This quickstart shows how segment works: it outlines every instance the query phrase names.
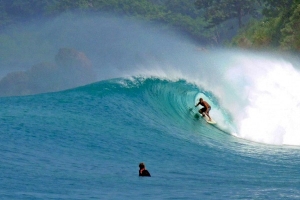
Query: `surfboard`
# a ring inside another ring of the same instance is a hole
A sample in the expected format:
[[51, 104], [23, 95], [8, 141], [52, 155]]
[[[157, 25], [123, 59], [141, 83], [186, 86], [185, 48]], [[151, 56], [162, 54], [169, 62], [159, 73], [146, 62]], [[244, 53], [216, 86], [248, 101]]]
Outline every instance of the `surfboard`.
[[209, 118], [205, 113], [204, 115], [204, 119], [205, 119], [207, 123], [212, 124], [216, 124], [216, 120], [215, 122], [211, 117], [211, 120], [209, 120]]
[[[211, 120], [209, 120], [208, 116], [204, 115], [204, 117], [203, 117], [207, 123], [214, 125], [218, 123], [211, 118]], [[197, 112], [196, 114], [195, 111], [194, 112], [193, 108], [189, 108], [189, 111], [193, 113], [195, 118], [197, 119], [201, 117], [203, 116], [201, 115]]]

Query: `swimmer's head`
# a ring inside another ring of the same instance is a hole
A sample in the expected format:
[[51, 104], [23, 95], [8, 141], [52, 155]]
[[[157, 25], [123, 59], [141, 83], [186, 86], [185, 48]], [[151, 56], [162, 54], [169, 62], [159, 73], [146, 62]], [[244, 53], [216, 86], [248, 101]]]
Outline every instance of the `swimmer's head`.
[[143, 162], [139, 164], [139, 168], [141, 169], [145, 168], [145, 164]]

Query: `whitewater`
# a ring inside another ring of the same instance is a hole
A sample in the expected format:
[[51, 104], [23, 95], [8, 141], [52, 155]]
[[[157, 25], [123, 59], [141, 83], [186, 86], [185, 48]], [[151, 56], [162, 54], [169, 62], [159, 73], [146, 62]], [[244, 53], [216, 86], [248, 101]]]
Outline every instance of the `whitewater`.
[[[298, 120], [300, 116], [300, 85], [299, 59], [290, 55], [283, 55], [273, 52], [251, 52], [238, 49], [204, 48], [176, 32], [168, 30], [162, 30], [151, 24], [106, 15], [98, 16], [72, 17], [63, 15], [53, 20], [19, 26], [25, 32], [34, 32], [36, 35], [30, 39], [36, 42], [28, 44], [28, 38], [19, 38], [20, 49], [32, 49], [20, 58], [24, 66], [16, 65], [15, 69], [25, 69], [34, 63], [49, 59], [48, 52], [56, 52], [58, 48], [67, 46], [83, 51], [92, 60], [99, 80], [91, 84], [62, 91], [25, 96], [1, 97], [0, 121], [1, 125], [0, 134], [0, 199], [216, 199], [300, 199], [299, 163], [300, 127]], [[209, 115], [218, 123], [214, 126], [209, 124], [203, 119], [194, 117], [198, 110], [195, 106], [201, 96], [213, 107]], [[143, 161], [151, 174], [151, 178], [138, 176], [138, 164]], [[9, 60], [2, 59], [1, 64], [3, 73], [14, 68], [9, 65]]]

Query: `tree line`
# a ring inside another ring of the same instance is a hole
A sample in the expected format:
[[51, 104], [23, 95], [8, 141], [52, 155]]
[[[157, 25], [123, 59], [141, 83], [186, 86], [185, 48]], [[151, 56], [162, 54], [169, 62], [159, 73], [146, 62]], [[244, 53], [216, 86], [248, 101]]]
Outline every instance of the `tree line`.
[[0, 28], [2, 28], [12, 24], [30, 20], [42, 17], [52, 17], [65, 12], [74, 12], [82, 14], [93, 12], [107, 12], [129, 17], [132, 17], [149, 21], [159, 22], [163, 26], [169, 26], [178, 28], [195, 39], [203, 42], [207, 40], [208, 36], [207, 32], [204, 27], [205, 23], [201, 15], [201, 11], [196, 8], [194, 4], [194, 0], [138, 0], [140, 1], [132, 0], [42, 0], [44, 1], [36, 0], [0, 0]]
[[239, 32], [231, 42], [231, 45], [243, 47], [248, 48], [274, 48], [287, 51], [300, 51], [300, 0], [264, 0], [262, 8], [261, 7], [262, 18], [258, 20], [253, 20], [241, 29]]
[[[300, 0], [138, 0], [49, 0], [0, 0], [0, 28], [16, 23], [41, 17], [52, 17], [64, 12], [75, 12], [79, 13], [92, 12], [110, 12], [125, 16], [138, 18], [148, 21], [153, 21], [158, 22], [165, 26], [170, 26], [178, 28], [193, 38], [203, 43], [207, 41], [210, 44], [220, 44], [225, 41], [231, 45], [235, 45], [245, 47], [258, 47], [269, 46], [278, 47], [288, 50], [300, 50], [300, 29], [299, 22]], [[230, 39], [235, 36], [233, 40]]]

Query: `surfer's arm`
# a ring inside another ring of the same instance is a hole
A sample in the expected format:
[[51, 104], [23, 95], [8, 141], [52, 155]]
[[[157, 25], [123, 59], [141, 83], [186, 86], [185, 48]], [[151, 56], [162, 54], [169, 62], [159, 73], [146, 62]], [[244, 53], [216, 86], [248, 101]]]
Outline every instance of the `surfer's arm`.
[[196, 107], [201, 103], [199, 102], [194, 106]]

